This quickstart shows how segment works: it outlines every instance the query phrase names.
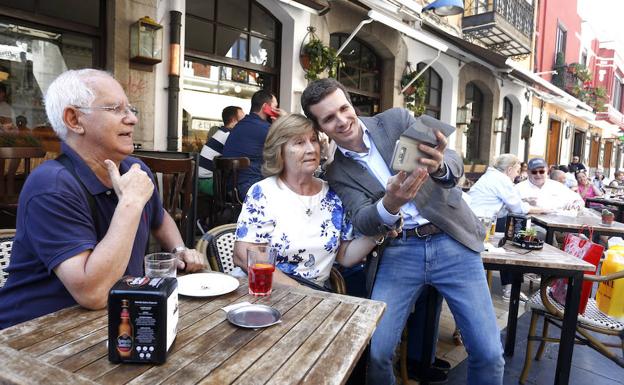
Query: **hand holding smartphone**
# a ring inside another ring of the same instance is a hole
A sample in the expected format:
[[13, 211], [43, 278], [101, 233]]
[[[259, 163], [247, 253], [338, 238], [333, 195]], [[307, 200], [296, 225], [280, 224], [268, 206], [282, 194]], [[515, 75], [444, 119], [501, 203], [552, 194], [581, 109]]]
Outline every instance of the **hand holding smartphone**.
[[[411, 172], [418, 168], [426, 169], [426, 166], [419, 162], [420, 158], [430, 158], [417, 147], [421, 142], [408, 137], [401, 136], [396, 142], [392, 158], [392, 168], [396, 171], [402, 171]], [[434, 148], [434, 146], [428, 143], [422, 143], [424, 144]]]
[[265, 114], [274, 119], [276, 119], [280, 116], [279, 115], [278, 111], [267, 104], [265, 104], [262, 110]]

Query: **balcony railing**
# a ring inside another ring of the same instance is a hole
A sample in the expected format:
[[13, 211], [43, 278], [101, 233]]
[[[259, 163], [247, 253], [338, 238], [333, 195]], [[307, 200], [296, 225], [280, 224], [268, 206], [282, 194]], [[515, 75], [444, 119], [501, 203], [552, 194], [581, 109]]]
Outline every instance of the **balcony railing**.
[[533, 5], [525, 0], [465, 0], [465, 8], [462, 23], [463, 31], [466, 36], [478, 39], [487, 47], [509, 56], [526, 54], [530, 52], [530, 43], [533, 32]]

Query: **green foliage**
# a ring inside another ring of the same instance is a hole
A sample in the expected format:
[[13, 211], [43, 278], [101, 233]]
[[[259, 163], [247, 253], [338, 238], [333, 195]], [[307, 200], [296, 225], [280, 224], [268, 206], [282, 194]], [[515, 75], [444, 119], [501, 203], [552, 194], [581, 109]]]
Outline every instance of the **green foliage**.
[[614, 213], [610, 211], [607, 209], [603, 209], [601, 215], [605, 217], [614, 217]]
[[306, 71], [305, 78], [311, 81], [319, 79], [319, 75], [327, 69], [329, 77], [335, 78], [337, 74], [337, 69], [344, 67], [344, 62], [336, 54], [336, 50], [323, 44], [321, 40], [312, 35], [309, 41], [302, 47], [301, 56], [301, 61]]
[[555, 64], [554, 68], [557, 72], [557, 74], [553, 74], [551, 82], [554, 85], [564, 90], [565, 84], [565, 56], [563, 52], [558, 52], [556, 56]]
[[[404, 100], [408, 109], [414, 112], [415, 116], [419, 116], [425, 113], [426, 107], [426, 101], [427, 91], [425, 82], [425, 78], [421, 76], [414, 82], [408, 88], [404, 93]], [[402, 90], [415, 76], [419, 72], [415, 71], [407, 72], [401, 79], [400, 85]]]
[[533, 240], [537, 237], [537, 229], [533, 227], [531, 227], [521, 231], [519, 234], [525, 238], [525, 240], [529, 241], [529, 242]]
[[29, 134], [17, 133], [8, 133], [4, 132], [0, 134], [0, 147], [37, 147], [41, 146], [41, 142], [35, 137]]

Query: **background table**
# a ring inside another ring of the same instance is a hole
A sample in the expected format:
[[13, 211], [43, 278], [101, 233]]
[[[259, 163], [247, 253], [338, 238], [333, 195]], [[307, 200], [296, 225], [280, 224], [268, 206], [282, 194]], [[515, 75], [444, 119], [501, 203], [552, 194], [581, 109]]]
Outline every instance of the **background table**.
[[[545, 243], [543, 249], [530, 251], [514, 246], [507, 242], [504, 246], [505, 252], [497, 251], [486, 251], [481, 254], [485, 268], [492, 270], [505, 270], [515, 272], [512, 287], [505, 344], [505, 355], [513, 355], [515, 345], [520, 288], [522, 280], [522, 273], [536, 273], [542, 275], [542, 281], [551, 276], [568, 278], [568, 285], [564, 317], [555, 378], [555, 384], [567, 384], [569, 379], [579, 304], [584, 271], [595, 271], [595, 266]], [[502, 236], [500, 232], [489, 241], [496, 246]]]
[[595, 235], [620, 236], [624, 236], [624, 224], [614, 221], [611, 226], [606, 226], [602, 224], [600, 216], [592, 216], [586, 215], [574, 217], [552, 214], [532, 214], [533, 222], [545, 228], [546, 232], [546, 243], [553, 244], [554, 231], [569, 232], [577, 232], [585, 225], [592, 227]]
[[617, 212], [615, 214], [615, 220], [619, 222], [624, 222], [624, 199], [620, 198], [610, 197], [612, 198], [596, 197], [591, 198], [586, 198], [585, 202], [587, 207], [589, 208], [591, 203], [597, 203], [603, 205], [613, 206], [617, 208]]
[[[314, 291], [310, 289], [278, 286], [268, 299], [259, 299], [248, 295], [246, 281], [242, 279], [240, 288], [229, 294], [213, 298], [190, 298], [180, 296], [178, 333], [165, 364], [159, 366], [136, 364], [111, 364], [107, 357], [107, 345], [108, 331], [106, 310], [90, 311], [77, 307], [68, 308], [0, 331], [0, 383], [30, 384], [35, 383], [91, 384], [116, 384], [129, 382], [133, 384], [193, 384], [197, 383], [216, 384], [292, 384], [299, 383], [322, 384], [343, 384], [364, 350], [385, 308], [382, 302]], [[270, 304], [283, 313], [282, 323], [265, 329], [253, 330], [236, 327], [227, 321], [221, 307], [244, 301]]]

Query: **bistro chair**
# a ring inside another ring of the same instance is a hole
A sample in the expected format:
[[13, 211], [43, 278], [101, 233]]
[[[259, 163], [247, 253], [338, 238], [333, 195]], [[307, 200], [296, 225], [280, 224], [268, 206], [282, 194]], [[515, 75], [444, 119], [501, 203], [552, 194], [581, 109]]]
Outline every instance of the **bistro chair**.
[[[235, 232], [237, 224], [233, 223], [219, 226], [208, 231], [204, 234], [199, 242], [204, 241], [208, 243], [207, 252], [209, 262], [212, 270], [219, 271], [229, 274], [233, 271], [235, 267], [233, 255], [234, 244], [236, 240]], [[334, 267], [331, 268], [329, 279], [334, 292], [338, 294], [346, 294], [346, 284], [340, 272]]]
[[214, 206], [211, 211], [211, 225], [221, 225], [219, 224], [236, 222], [242, 206], [242, 201], [245, 197], [240, 197], [237, 186], [238, 184], [238, 174], [240, 170], [250, 167], [250, 160], [246, 157], [214, 157], [215, 170], [213, 174], [214, 182]]
[[2, 229], [0, 232], [0, 289], [5, 284], [8, 274], [5, 270], [9, 264], [11, 253], [13, 243], [15, 234], [15, 229]]
[[136, 154], [134, 156], [140, 159], [150, 168], [158, 182], [156, 182], [161, 194], [164, 208], [171, 216], [179, 228], [186, 245], [190, 247], [195, 243], [194, 235], [197, 182], [196, 177], [196, 155], [192, 154], [187, 154], [184, 158], [163, 157], [165, 156], [158, 157], [150, 153], [150, 155]]
[[46, 153], [41, 147], [0, 147], [0, 210], [6, 210], [13, 214], [17, 212], [18, 198], [23, 184], [31, 171], [31, 160], [37, 158], [41, 158], [45, 157]]
[[[624, 322], [618, 321], [606, 315], [598, 309], [595, 299], [590, 298], [584, 314], [578, 314], [575, 343], [588, 346], [600, 353], [620, 366], [624, 368]], [[561, 329], [563, 319], [564, 307], [552, 299], [549, 292], [549, 286], [555, 278], [550, 278], [542, 281], [539, 292], [533, 295], [526, 304], [527, 309], [531, 309], [531, 319], [528, 336], [528, 341], [524, 365], [519, 381], [522, 385], [527, 379], [531, 364], [531, 357], [535, 341], [541, 342], [535, 356], [535, 360], [539, 360], [543, 354], [546, 342], [559, 343], [559, 338], [548, 337], [548, 328], [551, 324]], [[584, 280], [595, 282], [605, 282], [624, 278], [624, 270], [607, 276], [589, 275], [584, 275]], [[541, 336], [536, 333], [538, 320], [540, 316], [544, 318]], [[619, 343], [608, 341], [594, 337], [594, 333], [602, 334], [612, 340], [620, 339]], [[614, 348], [620, 350], [621, 354], [616, 354], [613, 350]]]

